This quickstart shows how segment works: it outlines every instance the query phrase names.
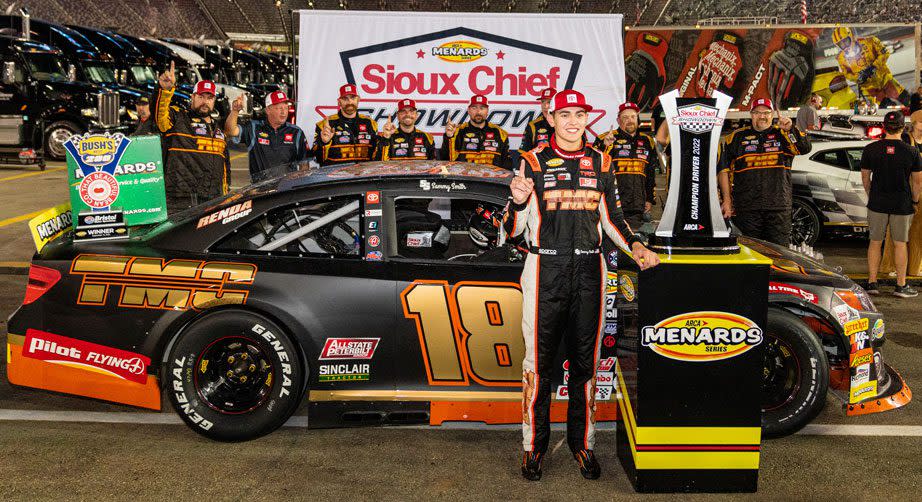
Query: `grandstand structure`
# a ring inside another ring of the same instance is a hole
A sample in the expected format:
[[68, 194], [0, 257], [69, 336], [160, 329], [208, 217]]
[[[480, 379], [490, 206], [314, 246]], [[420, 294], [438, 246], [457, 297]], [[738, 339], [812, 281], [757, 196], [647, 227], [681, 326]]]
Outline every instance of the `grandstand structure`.
[[[75, 24], [101, 28], [112, 28], [131, 35], [270, 43], [282, 45], [290, 42], [292, 34], [290, 11], [299, 9], [344, 10], [491, 12], [583, 13], [622, 13], [627, 26], [706, 26], [739, 24], [727, 20], [758, 19], [753, 24], [800, 23], [800, 0], [694, 0], [565, 0], [553, 2], [546, 0], [174, 0], [0, 0], [0, 10], [27, 7], [34, 17], [65, 24]], [[830, 0], [810, 0], [808, 19], [810, 23], [922, 22], [922, 10], [913, 8], [909, 0], [867, 0], [861, 3], [846, 3]]]

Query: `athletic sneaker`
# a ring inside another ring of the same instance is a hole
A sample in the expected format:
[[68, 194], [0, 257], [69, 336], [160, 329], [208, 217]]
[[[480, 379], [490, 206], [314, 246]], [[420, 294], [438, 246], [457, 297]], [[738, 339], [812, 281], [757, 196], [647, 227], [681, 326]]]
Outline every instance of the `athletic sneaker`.
[[905, 285], [896, 287], [893, 294], [898, 297], [905, 298], [909, 298], [918, 296], [918, 291], [912, 287], [907, 284]]
[[872, 282], [874, 283], [869, 283], [867, 287], [865, 289], [868, 294], [875, 295], [879, 295], [880, 293], [879, 287], [877, 282]]
[[592, 450], [580, 450], [574, 453], [574, 456], [578, 463], [581, 475], [586, 479], [594, 480], [599, 478], [601, 473], [600, 465], [596, 459]]
[[537, 481], [541, 479], [542, 473], [542, 465], [544, 454], [541, 452], [526, 452], [524, 454], [521, 468], [522, 476], [526, 479], [532, 481]]

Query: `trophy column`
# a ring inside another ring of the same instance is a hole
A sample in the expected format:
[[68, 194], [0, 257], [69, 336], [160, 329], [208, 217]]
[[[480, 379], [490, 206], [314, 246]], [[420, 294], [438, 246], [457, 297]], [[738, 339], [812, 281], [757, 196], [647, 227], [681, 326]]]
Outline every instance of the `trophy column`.
[[619, 269], [617, 363], [618, 402], [621, 421], [617, 431], [619, 459], [637, 492], [751, 492], [757, 489], [761, 431], [760, 412], [763, 328], [766, 324], [769, 259], [737, 244], [720, 213], [716, 188], [716, 161], [721, 125], [731, 98], [716, 92], [713, 99], [683, 99], [674, 92], [660, 97], [669, 122], [672, 153], [670, 188], [664, 215], [649, 246], [661, 255], [661, 265], [639, 273], [628, 256], [619, 256]]

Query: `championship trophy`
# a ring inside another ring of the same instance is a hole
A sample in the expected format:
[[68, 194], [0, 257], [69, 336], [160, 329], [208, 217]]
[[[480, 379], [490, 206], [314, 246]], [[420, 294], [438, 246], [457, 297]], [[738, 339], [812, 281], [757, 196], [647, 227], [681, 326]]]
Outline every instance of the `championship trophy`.
[[770, 260], [737, 243], [721, 213], [717, 195], [716, 167], [722, 123], [732, 98], [716, 91], [713, 98], [679, 98], [677, 90], [659, 97], [670, 129], [672, 155], [669, 192], [661, 221], [649, 246], [661, 255], [660, 266], [638, 272], [629, 256], [619, 256], [617, 305], [618, 327], [616, 368], [620, 422], [617, 429], [617, 452], [627, 475], [637, 492], [753, 492], [757, 487], [761, 433], [760, 416], [763, 328], [766, 324]]

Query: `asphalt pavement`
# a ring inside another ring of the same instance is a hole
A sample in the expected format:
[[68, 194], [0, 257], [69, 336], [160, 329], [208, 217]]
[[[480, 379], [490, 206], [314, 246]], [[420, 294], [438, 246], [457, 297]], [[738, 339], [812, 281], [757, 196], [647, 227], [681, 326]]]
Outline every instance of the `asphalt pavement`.
[[[0, 500], [71, 499], [82, 500], [245, 499], [292, 499], [495, 500], [605, 500], [641, 497], [634, 494], [614, 454], [616, 438], [610, 426], [597, 434], [597, 453], [604, 468], [601, 480], [583, 481], [563, 441], [563, 431], [554, 430], [542, 482], [524, 482], [518, 473], [520, 435], [514, 428], [456, 424], [440, 427], [384, 427], [353, 429], [308, 430], [301, 409], [289, 425], [259, 440], [234, 444], [215, 443], [200, 437], [183, 425], [171, 412], [155, 413], [98, 401], [11, 386], [0, 376], [0, 479]], [[914, 402], [899, 410], [858, 417], [845, 417], [840, 396], [829, 394], [824, 411], [803, 434], [763, 442], [759, 488], [756, 495], [642, 496], [647, 500], [673, 499], [840, 500], [919, 499], [916, 486], [922, 479], [922, 407]], [[25, 225], [28, 215], [61, 202], [67, 198], [66, 176], [58, 163], [43, 173], [34, 168], [0, 169], [0, 316], [4, 321], [22, 301], [26, 279], [23, 274], [34, 249]], [[874, 299], [887, 318], [888, 340], [883, 350], [885, 361], [901, 372], [910, 387], [922, 393], [922, 331], [919, 324], [922, 298], [902, 299], [884, 295]], [[820, 243], [826, 261], [857, 275], [864, 271], [864, 242], [841, 240]], [[234, 161], [235, 178], [246, 179], [245, 157]], [[0, 375], [5, 375], [5, 358], [0, 360]]]

